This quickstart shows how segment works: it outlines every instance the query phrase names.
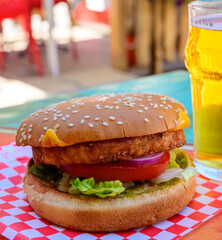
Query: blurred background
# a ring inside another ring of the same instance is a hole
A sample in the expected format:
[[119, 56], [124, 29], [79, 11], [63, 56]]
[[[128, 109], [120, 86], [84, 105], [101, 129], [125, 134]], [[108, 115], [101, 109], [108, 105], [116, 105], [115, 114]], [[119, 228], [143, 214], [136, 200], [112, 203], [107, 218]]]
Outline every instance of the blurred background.
[[97, 86], [103, 84], [124, 81], [148, 75], [161, 73], [179, 69], [185, 69], [184, 62], [184, 50], [188, 32], [188, 19], [187, 0], [56, 0], [0, 0], [0, 108], [22, 104], [29, 101], [47, 98], [63, 93], [69, 93], [82, 89]]

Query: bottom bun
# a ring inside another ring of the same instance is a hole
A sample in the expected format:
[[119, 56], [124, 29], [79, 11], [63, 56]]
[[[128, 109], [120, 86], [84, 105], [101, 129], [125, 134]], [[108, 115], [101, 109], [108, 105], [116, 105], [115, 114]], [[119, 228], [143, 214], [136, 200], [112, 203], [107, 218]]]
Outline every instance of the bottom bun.
[[40, 215], [46, 219], [54, 223], [64, 227], [76, 230], [92, 232], [110, 232], [119, 231], [142, 227], [156, 223], [166, 219], [174, 215], [183, 209], [190, 201], [195, 193], [196, 181], [196, 176], [191, 177], [187, 183], [181, 180], [170, 186], [163, 189], [154, 191], [150, 193], [144, 193], [132, 197], [128, 197], [109, 199], [101, 199], [94, 197], [80, 196], [76, 196], [60, 192], [52, 187], [42, 183], [39, 179], [32, 175], [26, 173], [24, 180], [24, 191], [32, 208]]

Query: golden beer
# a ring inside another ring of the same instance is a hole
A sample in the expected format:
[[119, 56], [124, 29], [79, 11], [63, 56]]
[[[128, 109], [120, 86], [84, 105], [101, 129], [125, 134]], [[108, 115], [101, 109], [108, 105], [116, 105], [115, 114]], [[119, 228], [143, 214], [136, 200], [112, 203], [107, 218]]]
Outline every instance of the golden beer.
[[211, 168], [222, 169], [222, 10], [221, 13], [217, 13], [200, 17], [195, 20], [191, 23], [189, 36], [186, 47], [186, 56], [185, 60], [186, 66], [190, 73], [193, 108], [194, 136], [194, 140], [195, 160]]

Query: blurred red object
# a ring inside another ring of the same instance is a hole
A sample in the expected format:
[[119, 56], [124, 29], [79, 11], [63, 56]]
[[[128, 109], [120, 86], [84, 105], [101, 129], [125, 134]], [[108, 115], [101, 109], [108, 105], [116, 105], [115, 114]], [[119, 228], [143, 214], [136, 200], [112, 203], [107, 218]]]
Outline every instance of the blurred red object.
[[[29, 59], [34, 62], [35, 65], [37, 70], [38, 74], [42, 75], [43, 73], [43, 69], [42, 62], [39, 49], [37, 44], [35, 40], [32, 35], [31, 24], [31, 20], [30, 1], [28, 0], [0, 0], [0, 25], [5, 18], [10, 18], [14, 19], [18, 17], [22, 17], [24, 21], [23, 22], [24, 27], [28, 34], [29, 40], [28, 49]], [[0, 64], [1, 68], [4, 68], [4, 57], [2, 52], [1, 51], [0, 58]]]
[[109, 9], [106, 8], [105, 10], [100, 12], [94, 11], [91, 10], [87, 8], [86, 3], [87, 2], [83, 1], [77, 4], [74, 10], [74, 14], [77, 21], [80, 22], [94, 22], [106, 24], [109, 24], [109, 19], [108, 17], [109, 13]]

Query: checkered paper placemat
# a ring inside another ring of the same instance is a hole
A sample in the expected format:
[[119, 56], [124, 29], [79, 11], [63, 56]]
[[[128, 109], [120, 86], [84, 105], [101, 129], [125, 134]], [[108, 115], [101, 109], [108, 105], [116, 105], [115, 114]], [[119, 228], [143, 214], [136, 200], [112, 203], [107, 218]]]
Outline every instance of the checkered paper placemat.
[[[162, 240], [176, 240], [210, 218], [221, 210], [222, 204], [222, 185], [210, 181], [205, 178], [197, 176], [197, 189], [194, 198], [186, 208], [176, 215], [167, 220], [148, 227], [123, 232], [111, 233], [84, 233], [62, 228], [55, 225], [42, 218], [33, 211], [25, 197], [22, 188], [22, 182], [27, 162], [32, 155], [30, 147], [17, 147], [14, 142], [9, 145], [0, 147], [0, 234], [10, 239], [20, 240], [31, 239], [49, 239], [54, 240], [58, 239], [93, 240], [99, 239], [102, 240], [119, 240], [123, 239], [134, 240], [140, 239], [141, 240], [149, 239]], [[192, 150], [187, 152], [192, 154]], [[191, 149], [188, 145], [187, 149]]]

